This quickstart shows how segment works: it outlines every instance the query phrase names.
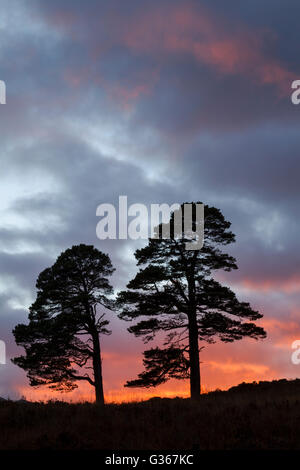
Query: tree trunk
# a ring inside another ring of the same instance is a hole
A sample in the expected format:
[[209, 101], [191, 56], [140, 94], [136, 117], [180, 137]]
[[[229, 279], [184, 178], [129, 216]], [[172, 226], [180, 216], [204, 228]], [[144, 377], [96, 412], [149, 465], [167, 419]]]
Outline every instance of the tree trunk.
[[197, 314], [193, 313], [189, 315], [189, 348], [190, 370], [190, 395], [192, 399], [199, 399], [201, 392], [200, 371], [199, 354], [198, 335], [198, 331], [196, 315]]
[[93, 342], [93, 365], [94, 375], [95, 387], [96, 403], [99, 404], [104, 405], [103, 379], [102, 378], [102, 364], [100, 344], [99, 335], [98, 331], [95, 331], [92, 336]]

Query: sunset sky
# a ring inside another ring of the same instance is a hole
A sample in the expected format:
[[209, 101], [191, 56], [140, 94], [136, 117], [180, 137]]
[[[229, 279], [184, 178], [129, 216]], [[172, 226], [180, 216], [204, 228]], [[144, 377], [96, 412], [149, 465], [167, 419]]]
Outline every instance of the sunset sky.
[[[92, 244], [110, 256], [116, 269], [111, 282], [116, 290], [124, 288], [136, 271], [134, 251], [146, 242], [126, 240], [99, 240], [96, 236], [96, 207], [103, 202], [118, 205], [119, 195], [128, 195], [128, 203], [179, 203], [187, 201], [202, 201], [220, 208], [236, 235], [236, 242], [229, 250], [237, 259], [239, 269], [233, 273], [219, 273], [217, 278], [233, 289], [240, 300], [248, 301], [265, 316], [257, 324], [265, 327], [268, 336], [265, 341], [245, 340], [230, 344], [207, 345], [201, 355], [202, 389], [226, 388], [244, 381], [300, 377], [300, 367], [291, 363], [291, 343], [300, 337], [300, 265], [299, 234], [300, 106], [293, 105], [290, 98], [292, 80], [300, 79], [299, 28], [300, 2], [276, 0], [200, 0], [196, 1], [174, 0], [80, 0], [0, 0], [0, 80], [6, 81], [7, 105], [0, 105], [1, 168], [0, 183], [0, 337], [7, 344], [7, 365], [0, 365], [0, 397], [46, 399], [54, 395], [47, 389], [32, 390], [23, 371], [9, 361], [23, 350], [14, 344], [12, 330], [17, 323], [26, 322], [29, 306], [35, 298], [35, 281], [41, 271], [52, 264], [64, 249], [80, 243]], [[110, 314], [112, 335], [102, 340], [105, 394], [108, 400], [129, 400], [154, 395], [183, 396], [188, 393], [188, 382], [174, 381], [152, 390], [124, 389], [124, 383], [142, 371], [143, 342], [127, 332], [128, 324]], [[93, 390], [87, 385], [70, 394], [56, 394], [61, 400], [93, 399]]]

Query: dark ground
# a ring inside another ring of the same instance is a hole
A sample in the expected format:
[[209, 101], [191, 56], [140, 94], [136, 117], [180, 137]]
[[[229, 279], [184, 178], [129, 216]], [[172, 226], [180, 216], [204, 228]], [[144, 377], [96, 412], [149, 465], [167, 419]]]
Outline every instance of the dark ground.
[[46, 404], [25, 402], [0, 401], [0, 450], [30, 449], [83, 450], [97, 449], [116, 450], [162, 450], [166, 449], [181, 450], [226, 450], [231, 449], [283, 450], [287, 449], [300, 450], [300, 379], [293, 381], [286, 380], [239, 385], [226, 392], [217, 391], [201, 396], [199, 402], [193, 402], [188, 399], [164, 399], [154, 398], [142, 403], [110, 404], [103, 408], [89, 403], [79, 404], [68, 404], [61, 402], [50, 402]]

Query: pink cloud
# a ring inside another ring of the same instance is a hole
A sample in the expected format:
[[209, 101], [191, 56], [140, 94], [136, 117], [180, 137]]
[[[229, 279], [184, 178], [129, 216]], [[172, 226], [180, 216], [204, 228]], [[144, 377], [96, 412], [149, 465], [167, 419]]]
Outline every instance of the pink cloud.
[[261, 292], [280, 292], [284, 293], [289, 294], [300, 292], [300, 278], [298, 275], [294, 275], [286, 279], [261, 279], [257, 280], [248, 278], [244, 278], [237, 282], [235, 282], [231, 285], [239, 287], [240, 286], [252, 291]]
[[134, 19], [134, 23], [126, 24], [120, 24], [120, 30], [121, 40], [131, 49], [141, 53], [149, 53], [153, 52], [158, 54], [179, 53], [192, 56], [198, 62], [209, 65], [222, 74], [243, 74], [261, 84], [275, 84], [281, 92], [288, 89], [295, 75], [276, 59], [268, 57], [263, 50], [264, 39], [268, 34], [273, 36], [272, 32], [247, 30], [240, 25], [238, 29], [235, 25], [227, 25], [221, 18], [217, 18], [207, 11], [202, 9], [196, 8], [191, 4], [184, 7], [176, 7], [172, 9], [150, 9], [139, 17]]
[[[276, 40], [273, 32], [264, 30], [251, 30], [248, 26], [231, 21], [193, 3], [185, 3], [185, 6], [150, 6], [138, 11], [130, 17], [121, 15], [116, 11], [101, 12], [101, 10], [85, 12], [81, 15], [62, 10], [48, 16], [48, 20], [58, 29], [68, 35], [77, 43], [86, 43], [88, 55], [93, 63], [100, 63], [113, 47], [127, 47], [133, 54], [154, 57], [156, 70], [154, 76], [150, 77], [145, 73], [140, 77], [133, 77], [133, 84], [122, 78], [116, 83], [107, 83], [99, 70], [96, 77], [92, 71], [65, 71], [65, 78], [73, 88], [85, 82], [97, 82], [107, 90], [108, 95], [113, 97], [126, 110], [141, 97], [150, 93], [158, 79], [159, 71], [170, 56], [182, 55], [192, 58], [197, 62], [210, 67], [221, 75], [242, 75], [262, 86], [275, 85], [279, 96], [290, 93], [290, 84], [295, 78], [295, 74], [276, 58], [268, 56], [264, 50], [265, 38]], [[104, 35], [98, 36], [100, 28]], [[89, 31], [83, 31], [89, 25]], [[109, 30], [104, 28], [109, 24]]]

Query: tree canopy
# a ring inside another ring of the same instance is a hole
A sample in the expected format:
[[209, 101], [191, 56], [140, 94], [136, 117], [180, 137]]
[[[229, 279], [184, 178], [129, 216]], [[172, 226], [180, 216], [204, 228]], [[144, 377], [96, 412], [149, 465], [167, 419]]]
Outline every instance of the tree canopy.
[[[186, 243], [191, 241], [189, 234], [184, 232], [184, 204], [181, 205], [183, 236], [179, 239], [174, 229], [174, 212], [170, 219], [171, 235], [169, 239], [162, 239], [162, 223], [157, 228], [158, 238], [149, 239], [148, 245], [136, 251], [135, 256], [140, 270], [127, 286], [128, 290], [118, 293], [119, 317], [128, 321], [137, 321], [127, 329], [136, 336], [142, 337], [146, 344], [157, 336], [164, 339], [162, 346], [149, 349], [144, 352], [144, 370], [137, 379], [126, 382], [128, 387], [148, 387], [160, 385], [171, 378], [184, 379], [189, 377], [191, 397], [196, 398], [201, 394], [199, 355], [200, 342], [213, 342], [219, 339], [224, 342], [230, 342], [247, 337], [256, 339], [265, 338], [266, 334], [263, 328], [253, 322], [263, 317], [260, 313], [252, 309], [249, 303], [239, 301], [233, 291], [228, 287], [222, 285], [212, 277], [219, 270], [229, 271], [237, 269], [236, 259], [223, 251], [222, 247], [234, 243], [235, 237], [230, 228], [230, 223], [224, 217], [220, 210], [214, 207], [205, 206], [204, 244], [201, 250], [186, 250]], [[193, 203], [193, 228], [199, 223], [195, 216], [197, 203]]]
[[105, 311], [114, 307], [110, 296], [114, 292], [107, 278], [114, 272], [109, 256], [92, 246], [81, 244], [64, 251], [52, 266], [44, 270], [39, 276], [36, 283], [37, 293], [36, 299], [29, 309], [29, 324], [18, 324], [13, 331], [17, 345], [25, 347], [25, 354], [14, 358], [13, 362], [25, 370], [32, 386], [45, 385], [58, 390], [70, 391], [77, 387], [77, 381], [86, 381], [95, 388], [96, 402], [104, 403], [100, 341], [100, 334], [110, 334], [108, 327], [109, 322], [105, 317]]

